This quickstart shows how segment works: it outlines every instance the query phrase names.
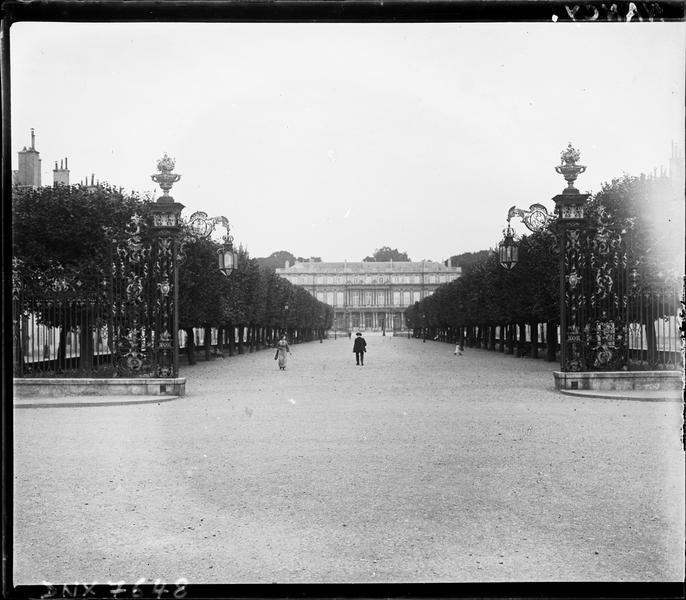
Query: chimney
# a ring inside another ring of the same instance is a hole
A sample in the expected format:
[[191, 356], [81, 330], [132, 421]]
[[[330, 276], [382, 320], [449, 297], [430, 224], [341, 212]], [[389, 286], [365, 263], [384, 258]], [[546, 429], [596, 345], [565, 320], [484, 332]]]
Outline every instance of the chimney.
[[34, 188], [41, 187], [41, 161], [39, 152], [35, 148], [35, 131], [32, 127], [31, 132], [31, 148], [24, 147], [18, 154], [18, 168], [16, 172], [16, 184], [23, 187], [32, 187]]
[[57, 161], [55, 164], [55, 168], [53, 172], [53, 176], [54, 186], [61, 185], [69, 186], [69, 171], [66, 167], [66, 158], [60, 161], [58, 169]]

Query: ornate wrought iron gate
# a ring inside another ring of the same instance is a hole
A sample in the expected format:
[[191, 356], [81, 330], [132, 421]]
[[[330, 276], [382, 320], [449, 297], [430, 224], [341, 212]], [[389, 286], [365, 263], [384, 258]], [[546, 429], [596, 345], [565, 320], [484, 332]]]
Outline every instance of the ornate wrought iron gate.
[[562, 322], [562, 371], [611, 371], [635, 369], [676, 369], [681, 362], [679, 335], [677, 320], [680, 308], [678, 283], [665, 278], [641, 276], [637, 267], [641, 261], [633, 252], [631, 223], [613, 223], [603, 206], [598, 206], [586, 222], [581, 221], [564, 226], [561, 233], [562, 247], [561, 289]]
[[112, 321], [113, 361], [117, 374], [121, 376], [174, 377], [178, 375], [178, 342], [175, 306], [177, 302], [177, 255], [179, 250], [177, 237], [172, 233], [159, 231], [149, 226], [141, 216], [135, 214], [123, 239], [113, 240], [111, 269], [112, 275]]

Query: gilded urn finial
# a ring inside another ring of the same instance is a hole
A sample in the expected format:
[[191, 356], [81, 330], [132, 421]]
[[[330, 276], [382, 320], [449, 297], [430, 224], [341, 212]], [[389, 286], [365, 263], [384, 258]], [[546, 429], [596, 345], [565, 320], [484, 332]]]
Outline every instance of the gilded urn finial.
[[175, 161], [165, 153], [163, 157], [157, 161], [157, 168], [159, 173], [151, 176], [152, 180], [160, 185], [160, 187], [163, 191], [163, 196], [168, 196], [173, 184], [179, 180], [181, 176], [172, 172], [175, 167]]
[[574, 187], [574, 183], [578, 175], [586, 171], [586, 166], [576, 164], [581, 158], [580, 152], [574, 148], [570, 142], [567, 147], [561, 153], [561, 164], [555, 167], [556, 172], [563, 175], [568, 184], [567, 188], [562, 192], [566, 194], [574, 193], [578, 194], [579, 190]]

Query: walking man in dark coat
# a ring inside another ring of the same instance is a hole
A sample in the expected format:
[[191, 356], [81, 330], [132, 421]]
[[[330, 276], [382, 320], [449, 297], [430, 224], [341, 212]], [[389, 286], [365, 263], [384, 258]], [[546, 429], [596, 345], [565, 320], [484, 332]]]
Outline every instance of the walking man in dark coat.
[[366, 340], [362, 336], [362, 335], [359, 331], [356, 335], [356, 338], [354, 342], [353, 351], [355, 353], [356, 361], [357, 366], [361, 365], [364, 366], [364, 354], [366, 351]]

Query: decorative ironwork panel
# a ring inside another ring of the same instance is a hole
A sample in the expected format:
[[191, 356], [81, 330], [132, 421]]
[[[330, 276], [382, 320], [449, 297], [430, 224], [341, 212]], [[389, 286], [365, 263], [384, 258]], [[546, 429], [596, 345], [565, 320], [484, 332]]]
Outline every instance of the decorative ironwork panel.
[[153, 344], [154, 340], [152, 289], [154, 280], [151, 262], [153, 241], [146, 223], [140, 215], [134, 215], [127, 228], [126, 237], [113, 240], [114, 250], [112, 264], [113, 295], [112, 310], [114, 353], [114, 362], [117, 374], [124, 377], [155, 376]]
[[562, 256], [563, 324], [562, 341], [563, 347], [561, 368], [565, 371], [612, 371], [634, 369], [673, 369], [681, 366], [678, 324], [679, 300], [679, 282], [653, 276], [649, 282], [641, 278], [639, 267], [643, 259], [637, 249], [634, 257], [632, 221], [627, 219], [620, 223], [613, 223], [603, 206], [597, 206], [584, 225], [572, 224], [561, 230]]
[[129, 377], [175, 377], [177, 373], [175, 354], [176, 327], [175, 318], [175, 298], [176, 266], [179, 249], [175, 236], [168, 231], [160, 235], [144, 221], [142, 217], [136, 214], [129, 225], [125, 238], [113, 241], [113, 253], [112, 268], [113, 290], [112, 313], [115, 364], [118, 375]]
[[156, 281], [154, 316], [157, 335], [155, 347], [156, 369], [156, 377], [171, 377], [176, 376], [176, 370], [173, 352], [174, 352], [175, 327], [174, 318], [175, 303], [174, 294], [175, 265], [176, 241], [173, 237], [156, 237], [155, 244], [154, 270], [157, 276]]
[[563, 371], [581, 371], [586, 370], [587, 362], [587, 354], [585, 347], [584, 327], [587, 317], [587, 258], [585, 250], [587, 245], [587, 231], [577, 228], [563, 229], [563, 253], [562, 257], [564, 278], [563, 282], [565, 314], [563, 338]]

